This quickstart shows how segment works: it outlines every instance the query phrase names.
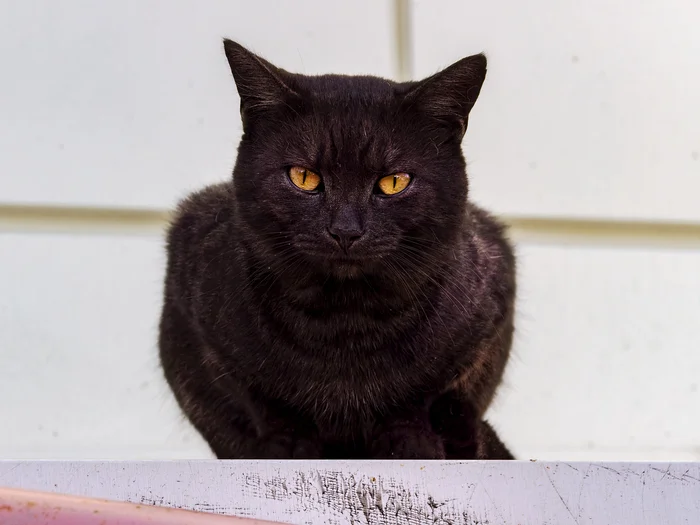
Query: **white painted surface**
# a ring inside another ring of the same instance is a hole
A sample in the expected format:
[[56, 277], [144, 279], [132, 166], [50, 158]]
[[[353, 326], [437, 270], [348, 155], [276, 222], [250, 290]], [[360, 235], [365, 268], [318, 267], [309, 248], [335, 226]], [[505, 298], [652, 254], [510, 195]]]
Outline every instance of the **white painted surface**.
[[0, 276], [0, 392], [0, 457], [105, 458], [143, 458], [208, 457], [209, 451], [190, 427], [184, 424], [158, 368], [156, 340], [164, 260], [162, 243], [159, 237], [30, 235], [2, 234], [0, 238], [0, 251], [3, 255]]
[[296, 524], [404, 524], [429, 523], [458, 525], [603, 524], [665, 525], [695, 524], [700, 514], [700, 464], [611, 463], [607, 464], [506, 462], [404, 462], [393, 461], [315, 462], [276, 461], [198, 462], [174, 462], [125, 463], [59, 462], [0, 462], [0, 485], [16, 488], [39, 490], [275, 520]]
[[229, 0], [112, 0], [97, 2], [87, 0], [0, 2], [0, 57], [4, 80], [0, 85], [0, 201], [8, 202], [90, 206], [168, 208], [193, 188], [230, 177], [240, 128], [237, 93], [221, 44], [224, 36], [237, 40], [283, 67], [312, 74], [331, 71], [393, 75], [394, 38], [391, 0], [362, 0], [349, 3], [330, 3], [319, 0], [296, 2]]
[[689, 414], [700, 414], [700, 331], [700, 251], [645, 248], [606, 248], [525, 244], [519, 246], [519, 293], [514, 352], [500, 396], [491, 410], [494, 423], [520, 458], [610, 460], [700, 460], [700, 422]]
[[700, 96], [700, 33], [697, 29], [700, 3], [690, 0], [650, 0], [631, 4], [623, 0], [553, 0], [480, 2], [459, 0], [412, 0], [414, 75], [426, 75], [468, 54], [485, 51], [489, 58], [489, 75], [472, 117], [465, 144], [471, 171], [473, 193], [478, 201], [503, 214], [532, 216], [610, 218], [650, 220], [700, 221]]

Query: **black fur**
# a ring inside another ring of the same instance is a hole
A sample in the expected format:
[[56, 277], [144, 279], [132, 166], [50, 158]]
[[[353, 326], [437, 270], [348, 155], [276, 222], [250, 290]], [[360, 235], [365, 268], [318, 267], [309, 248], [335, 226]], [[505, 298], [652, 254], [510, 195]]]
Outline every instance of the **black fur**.
[[[512, 458], [483, 416], [501, 379], [511, 346], [514, 293], [514, 257], [499, 223], [469, 202], [461, 140], [487, 71], [484, 55], [474, 55], [421, 82], [396, 83], [379, 78], [330, 75], [312, 77], [286, 73], [227, 39], [224, 46], [240, 96], [244, 129], [232, 181], [203, 189], [181, 203], [168, 237], [168, 265], [160, 333], [160, 353], [165, 375], [181, 407], [219, 458]], [[322, 176], [320, 191], [305, 194], [290, 182], [287, 171], [292, 165], [310, 169]], [[377, 180], [395, 172], [408, 172], [413, 178], [406, 191], [390, 197], [377, 193]], [[354, 241], [349, 247], [338, 241], [336, 231], [349, 232]]]

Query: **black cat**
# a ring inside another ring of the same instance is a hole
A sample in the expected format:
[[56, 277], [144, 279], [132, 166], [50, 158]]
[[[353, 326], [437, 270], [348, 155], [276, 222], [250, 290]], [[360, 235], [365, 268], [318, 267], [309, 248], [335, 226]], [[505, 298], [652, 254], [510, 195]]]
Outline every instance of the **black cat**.
[[502, 376], [511, 346], [515, 287], [514, 257], [500, 224], [470, 202], [461, 145], [468, 118], [487, 73], [484, 55], [467, 57], [423, 81], [399, 83], [368, 76], [302, 76], [281, 70], [234, 42], [225, 39], [224, 48], [240, 95], [243, 132], [232, 180], [202, 190], [181, 203], [168, 235], [168, 265], [160, 333], [160, 353], [165, 375], [182, 409], [220, 458], [473, 458], [504, 459], [513, 457], [483, 417]]

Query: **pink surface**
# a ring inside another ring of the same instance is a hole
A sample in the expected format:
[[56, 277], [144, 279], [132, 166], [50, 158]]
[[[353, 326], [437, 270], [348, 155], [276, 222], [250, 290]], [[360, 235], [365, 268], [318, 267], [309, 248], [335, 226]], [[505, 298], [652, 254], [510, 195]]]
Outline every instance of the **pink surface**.
[[161, 507], [54, 494], [46, 492], [34, 492], [0, 488], [0, 525], [147, 525], [271, 525], [271, 522]]

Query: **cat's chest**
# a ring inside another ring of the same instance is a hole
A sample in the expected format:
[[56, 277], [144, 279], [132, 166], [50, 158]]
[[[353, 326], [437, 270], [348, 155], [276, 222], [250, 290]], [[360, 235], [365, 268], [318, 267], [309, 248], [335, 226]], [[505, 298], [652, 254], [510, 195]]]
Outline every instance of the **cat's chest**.
[[284, 373], [278, 375], [278, 385], [286, 390], [283, 394], [284, 399], [307, 412], [315, 413], [316, 418], [326, 416], [348, 418], [371, 419], [374, 414], [406, 399], [417, 389], [425, 379], [419, 367], [401, 367], [397, 365], [392, 366], [389, 359], [376, 359], [348, 354], [330, 354], [324, 359], [315, 358], [310, 362], [309, 357], [299, 353], [296, 358], [292, 358]]
[[233, 351], [238, 374], [251, 378], [267, 396], [290, 403], [318, 415], [328, 414], [367, 417], [414, 396], [416, 392], [432, 390], [442, 381], [448, 381], [446, 341], [452, 340], [454, 331], [448, 320], [440, 320], [441, 331], [437, 331], [433, 312], [425, 305], [388, 303], [388, 294], [373, 294], [368, 297], [343, 291], [335, 296], [322, 295], [320, 288], [309, 290], [308, 296], [288, 300], [289, 293], [273, 282], [262, 289], [263, 293], [223, 294], [221, 288], [211, 288], [214, 293], [201, 295], [203, 301], [211, 301], [210, 311], [218, 312], [213, 323], [207, 315], [207, 332], [226, 353]]
[[443, 360], [436, 357], [441, 351], [433, 347], [435, 341], [393, 332], [387, 329], [381, 334], [381, 327], [374, 327], [374, 331], [367, 332], [354, 330], [341, 324], [327, 330], [337, 330], [324, 346], [318, 340], [310, 341], [298, 339], [293, 342], [281, 343], [282, 338], [273, 339], [264, 352], [269, 358], [262, 357], [273, 370], [273, 384], [266, 385], [274, 397], [285, 400], [318, 416], [331, 414], [344, 417], [367, 419], [393, 405], [401, 403], [414, 396], [417, 392], [432, 389], [446, 373]]

